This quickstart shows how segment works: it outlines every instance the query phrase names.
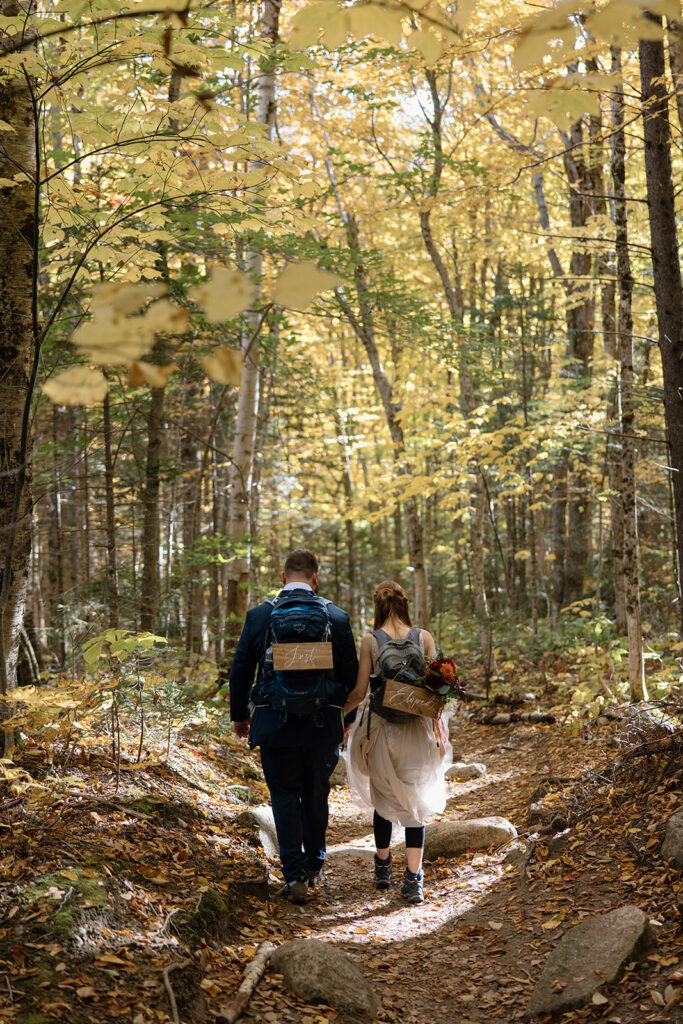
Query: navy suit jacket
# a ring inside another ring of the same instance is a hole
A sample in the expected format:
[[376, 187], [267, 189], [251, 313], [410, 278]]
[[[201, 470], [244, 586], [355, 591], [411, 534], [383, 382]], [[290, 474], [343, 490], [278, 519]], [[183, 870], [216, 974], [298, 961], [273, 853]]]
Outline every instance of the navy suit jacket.
[[[266, 744], [277, 746], [295, 746], [316, 743], [335, 746], [343, 739], [343, 722], [338, 709], [328, 708], [323, 711], [321, 724], [317, 724], [309, 717], [289, 715], [284, 723], [281, 714], [269, 707], [260, 706], [253, 709], [249, 740], [251, 747]], [[232, 721], [245, 721], [250, 715], [249, 698], [253, 685], [260, 680], [272, 605], [266, 601], [247, 612], [245, 622], [230, 670], [230, 712]], [[328, 603], [335, 679], [342, 684], [347, 695], [355, 686], [358, 669], [357, 652], [348, 614], [333, 604]], [[351, 721], [355, 716], [355, 711], [346, 717]]]

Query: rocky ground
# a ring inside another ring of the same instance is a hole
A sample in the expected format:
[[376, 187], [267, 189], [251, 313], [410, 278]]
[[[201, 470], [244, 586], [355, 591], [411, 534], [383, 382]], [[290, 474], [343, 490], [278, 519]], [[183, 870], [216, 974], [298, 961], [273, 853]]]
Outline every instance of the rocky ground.
[[[599, 956], [615, 943], [603, 921], [581, 940], [571, 976], [545, 978], [551, 997], [589, 986], [588, 1003], [563, 1015], [562, 1021], [683, 1021], [683, 935], [681, 931], [681, 871], [659, 856], [667, 822], [681, 806], [680, 747], [655, 748], [649, 757], [626, 753], [634, 746], [619, 721], [604, 721], [574, 736], [561, 724], [516, 722], [493, 727], [458, 718], [451, 728], [459, 760], [486, 765], [481, 777], [451, 780], [444, 821], [503, 816], [521, 836], [496, 849], [473, 849], [426, 864], [424, 905], [407, 907], [400, 899], [401, 848], [395, 848], [395, 885], [385, 894], [373, 889], [370, 821], [353, 806], [343, 783], [332, 790], [329, 865], [323, 882], [301, 908], [273, 896], [263, 871], [275, 872], [243, 814], [248, 804], [266, 803], [257, 760], [234, 740], [184, 744], [170, 766], [154, 765], [126, 773], [116, 793], [113, 769], [100, 758], [76, 759], [66, 779], [26, 754], [22, 792], [8, 791], [2, 801], [3, 871], [6, 880], [2, 896], [0, 1020], [28, 1024], [65, 1020], [84, 1022], [212, 1021], [226, 1008], [260, 942], [315, 938], [348, 954], [377, 995], [377, 1020], [463, 1024], [521, 1019], [552, 952], [575, 925], [628, 906], [640, 909], [647, 941], [633, 943], [613, 984]], [[246, 1009], [244, 1020], [304, 1024], [349, 1020], [341, 973], [327, 964], [327, 1003], [306, 1002], [289, 989], [281, 974], [267, 969]]]

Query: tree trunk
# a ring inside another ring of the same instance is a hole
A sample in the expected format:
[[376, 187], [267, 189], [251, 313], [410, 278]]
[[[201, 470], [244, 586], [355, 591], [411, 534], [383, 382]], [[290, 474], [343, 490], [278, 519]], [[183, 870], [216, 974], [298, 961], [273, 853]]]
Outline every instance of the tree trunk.
[[552, 522], [552, 541], [553, 553], [552, 576], [551, 605], [551, 624], [554, 629], [558, 625], [559, 614], [565, 603], [566, 524], [567, 504], [567, 480], [568, 454], [565, 448], [561, 453], [557, 462], [553, 487]]
[[190, 384], [185, 395], [184, 428], [181, 441], [181, 459], [185, 476], [181, 492], [183, 510], [182, 519], [183, 565], [184, 584], [183, 589], [183, 608], [185, 620], [185, 645], [188, 651], [199, 651], [202, 642], [201, 623], [201, 604], [202, 590], [200, 584], [202, 569], [196, 543], [199, 537], [201, 521], [200, 511], [202, 484], [201, 474], [202, 458], [199, 445], [203, 429], [196, 418], [190, 419], [190, 409], [194, 409], [198, 395], [198, 387]]
[[683, 23], [679, 20], [667, 18], [670, 69], [674, 87], [676, 105], [679, 125], [679, 129], [683, 132]]
[[612, 48], [612, 74], [619, 80], [615, 83], [612, 102], [612, 174], [615, 216], [618, 294], [618, 322], [620, 365], [621, 442], [622, 456], [623, 558], [621, 569], [624, 581], [629, 657], [629, 678], [630, 696], [633, 701], [647, 700], [647, 693], [644, 672], [639, 585], [639, 555], [637, 519], [635, 465], [635, 408], [633, 390], [634, 377], [633, 364], [633, 328], [632, 305], [633, 283], [628, 245], [628, 231], [625, 171], [624, 92], [621, 76], [621, 54], [618, 49]]
[[108, 628], [119, 628], [119, 602], [117, 556], [116, 543], [116, 522], [114, 484], [114, 469], [112, 453], [112, 441], [109, 392], [106, 393], [103, 404], [103, 425], [105, 460], [106, 529], [107, 571], [108, 615]]
[[81, 508], [80, 535], [80, 557], [82, 568], [83, 582], [87, 585], [90, 581], [90, 505], [89, 482], [88, 437], [88, 424], [86, 415], [82, 413], [80, 418], [79, 435], [80, 452], [79, 469], [79, 493]]
[[[38, 172], [36, 110], [29, 81], [21, 70], [15, 76], [9, 71], [0, 80], [0, 107], [2, 118], [12, 129], [0, 130], [0, 177], [12, 180], [21, 171], [25, 179], [13, 187], [2, 189], [3, 214], [0, 218], [0, 437], [0, 693], [7, 695], [14, 689], [28, 582], [31, 539], [30, 453], [32, 448], [29, 429], [32, 392], [37, 366], [37, 243], [38, 195], [33, 183]], [[19, 5], [11, 0], [0, 0], [0, 16], [16, 15], [19, 7], [27, 20], [33, 8], [32, 4]], [[3, 731], [3, 751], [8, 756], [13, 744], [11, 729]], [[12, 715], [12, 703], [0, 701], [0, 722]], [[31, 35], [30, 22], [23, 30]]]
[[147, 420], [147, 451], [145, 471], [145, 486], [143, 504], [143, 521], [142, 554], [143, 563], [140, 606], [140, 627], [142, 631], [156, 632], [156, 612], [159, 589], [159, 559], [160, 533], [159, 500], [161, 453], [164, 429], [164, 412], [165, 388], [152, 388]]
[[[250, 343], [260, 321], [261, 285], [263, 258], [261, 252], [249, 251], [246, 257], [246, 269], [253, 283], [253, 309], [249, 317], [249, 329], [243, 334], [243, 349], [249, 347], [243, 365], [239, 395], [231, 469], [229, 477], [228, 530], [233, 543], [243, 545], [249, 531], [249, 513], [260, 382], [260, 357], [258, 345]], [[279, 23], [281, 0], [263, 0], [263, 13], [261, 37], [270, 49], [270, 53], [262, 58], [258, 81], [258, 100], [257, 123], [264, 126], [266, 137], [272, 140], [276, 113], [276, 86], [274, 56], [279, 39]], [[247, 555], [238, 554], [228, 566], [227, 597], [227, 618], [235, 626], [229, 631], [237, 638], [246, 613], [248, 600], [249, 564]], [[254, 167], [262, 166], [257, 160]]]
[[66, 642], [64, 624], [64, 606], [67, 587], [64, 575], [64, 562], [62, 516], [62, 504], [60, 488], [60, 480], [62, 467], [60, 463], [59, 426], [59, 409], [54, 404], [51, 409], [52, 431], [52, 478], [50, 490], [47, 495], [48, 523], [48, 536], [49, 540], [47, 558], [50, 600], [49, 607], [49, 615], [50, 625], [56, 633], [56, 650], [59, 667], [64, 668], [66, 657]]
[[[595, 307], [589, 281], [592, 259], [590, 254], [576, 249], [571, 255], [571, 277], [567, 285], [567, 322], [570, 360], [569, 373], [582, 386], [590, 381], [592, 370]], [[586, 456], [580, 453], [572, 464], [572, 476], [568, 506], [568, 525], [565, 567], [565, 601], [570, 603], [582, 597], [591, 551], [591, 485]], [[565, 153], [565, 168], [570, 188], [569, 197], [570, 221], [573, 229], [584, 229], [591, 211], [591, 185], [583, 150], [583, 121], [578, 121], [570, 131], [571, 150]]]
[[[642, 39], [639, 46], [647, 191], [655, 297], [658, 323], [659, 345], [662, 367], [665, 415], [672, 468], [678, 566], [683, 566], [683, 398], [683, 348], [681, 334], [683, 322], [683, 293], [678, 248], [671, 155], [671, 143], [663, 41]], [[683, 636], [683, 608], [680, 579], [675, 580], [679, 612], [679, 628]], [[658, 25], [662, 20], [648, 15]]]

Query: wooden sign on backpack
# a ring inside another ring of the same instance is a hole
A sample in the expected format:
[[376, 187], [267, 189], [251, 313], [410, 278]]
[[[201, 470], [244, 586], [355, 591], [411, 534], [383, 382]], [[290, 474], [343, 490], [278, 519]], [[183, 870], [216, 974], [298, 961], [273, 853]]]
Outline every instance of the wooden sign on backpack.
[[276, 643], [272, 644], [273, 662], [274, 671], [294, 671], [332, 669], [333, 665], [332, 642], [307, 642], [305, 643]]
[[398, 681], [394, 679], [386, 679], [383, 700], [382, 702], [384, 706], [418, 716], [433, 719], [437, 719], [444, 707], [444, 702], [438, 694], [429, 693], [426, 689]]

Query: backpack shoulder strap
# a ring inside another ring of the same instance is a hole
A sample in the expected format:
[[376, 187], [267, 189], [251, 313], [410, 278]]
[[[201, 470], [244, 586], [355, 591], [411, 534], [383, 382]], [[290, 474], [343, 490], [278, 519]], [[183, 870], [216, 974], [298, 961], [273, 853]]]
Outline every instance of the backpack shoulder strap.
[[376, 672], [376, 663], [380, 648], [380, 643], [377, 634], [378, 631], [371, 631], [371, 656], [373, 673]]
[[388, 641], [392, 639], [386, 631], [382, 629], [372, 630], [372, 636], [376, 639], [377, 643], [380, 648], [385, 645]]
[[424, 654], [424, 639], [422, 631], [419, 627], [411, 627], [411, 628], [407, 636], [415, 645], [419, 647], [420, 651]]

